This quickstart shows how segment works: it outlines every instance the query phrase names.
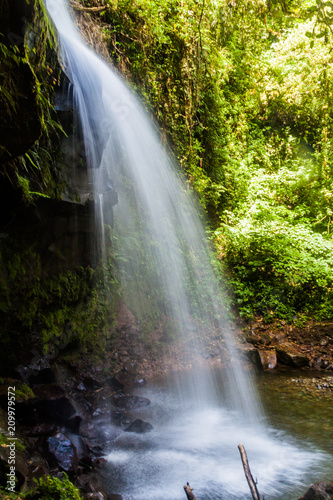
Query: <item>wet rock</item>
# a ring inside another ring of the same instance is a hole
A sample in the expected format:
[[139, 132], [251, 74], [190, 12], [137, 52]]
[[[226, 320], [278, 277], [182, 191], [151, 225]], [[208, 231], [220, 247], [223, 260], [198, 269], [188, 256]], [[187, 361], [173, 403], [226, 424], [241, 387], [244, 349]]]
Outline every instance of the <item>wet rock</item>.
[[307, 491], [304, 496], [299, 499], [300, 500], [332, 500], [333, 498], [333, 482], [331, 481], [329, 482], [323, 482], [317, 483], [311, 486]]
[[125, 430], [125, 432], [144, 433], [149, 432], [153, 430], [153, 426], [149, 423], [141, 420], [142, 419], [137, 419], [129, 425]]
[[148, 406], [150, 404], [150, 400], [147, 398], [135, 396], [123, 395], [116, 395], [111, 399], [112, 403], [113, 407], [114, 407], [121, 410], [127, 410], [129, 411]]
[[112, 380], [118, 383], [118, 385], [121, 389], [119, 390], [128, 390], [134, 387], [134, 379], [133, 375], [125, 371], [121, 371], [117, 373], [116, 373]]
[[108, 495], [108, 500], [123, 500], [123, 497], [121, 495], [115, 494], [110, 494], [112, 495]]
[[300, 367], [309, 365], [309, 357], [306, 355], [300, 352], [290, 343], [285, 343], [277, 346], [276, 347], [277, 358], [280, 363], [290, 366]]
[[64, 434], [59, 432], [55, 435], [47, 439], [47, 446], [48, 458], [50, 465], [55, 466], [59, 466], [63, 470], [67, 472], [76, 472], [78, 464], [78, 458], [77, 453], [75, 447], [69, 438]]
[[91, 451], [85, 439], [78, 435], [72, 434], [71, 433], [69, 437], [71, 442], [75, 448], [78, 459], [81, 465], [85, 467], [90, 467], [92, 463]]
[[[84, 495], [85, 500], [86, 499], [93, 500], [105, 500], [106, 497], [101, 493], [99, 492], [96, 492], [92, 493], [88, 493]], [[109, 500], [109, 497], [108, 498]]]
[[128, 374], [135, 375], [137, 374], [137, 363], [133, 361], [128, 361], [124, 363], [123, 367], [123, 371], [127, 372]]
[[114, 425], [119, 426], [123, 425], [123, 422], [126, 417], [126, 415], [123, 411], [117, 410], [112, 410], [111, 413], [111, 423]]
[[275, 350], [259, 350], [258, 353], [260, 361], [261, 366], [265, 372], [276, 367], [277, 363], [277, 355]]
[[144, 386], [147, 382], [146, 379], [142, 378], [140, 379], [136, 381], [135, 380], [134, 386], [136, 387], [140, 387]]
[[257, 367], [262, 370], [267, 371], [276, 367], [277, 363], [277, 358], [275, 350], [268, 350], [258, 349], [253, 346], [249, 346], [244, 352]]
[[28, 465], [30, 470], [30, 477], [33, 478], [37, 479], [48, 474], [49, 470], [48, 465], [44, 458], [37, 452], [34, 452], [28, 461]]
[[109, 380], [109, 385], [111, 388], [112, 389], [116, 391], [124, 391], [124, 384], [121, 383], [117, 378], [113, 377]]
[[251, 343], [249, 344], [255, 345], [260, 343], [260, 336], [256, 334], [252, 331], [245, 335], [245, 338], [246, 342]]
[[248, 358], [255, 364], [256, 364], [258, 358], [258, 354], [257, 353], [258, 349], [253, 345], [249, 343], [245, 344], [241, 345], [242, 353]]

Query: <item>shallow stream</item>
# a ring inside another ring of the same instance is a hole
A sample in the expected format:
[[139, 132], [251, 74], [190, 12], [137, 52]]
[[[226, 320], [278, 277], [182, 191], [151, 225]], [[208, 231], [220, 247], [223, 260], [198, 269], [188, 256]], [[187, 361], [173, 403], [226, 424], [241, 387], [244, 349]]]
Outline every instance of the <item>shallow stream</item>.
[[333, 478], [333, 433], [332, 390], [312, 396], [304, 381], [308, 375], [303, 372], [276, 372], [256, 376], [265, 415], [261, 422], [249, 424], [236, 412], [225, 406], [223, 390], [224, 371], [216, 370], [215, 376], [220, 389], [219, 401], [200, 407], [190, 395], [186, 400], [178, 394], [176, 381], [170, 386], [170, 380], [158, 380], [136, 393], [151, 399], [151, 405], [132, 414], [133, 418], [140, 418], [153, 424], [154, 430], [144, 435], [121, 431], [107, 457], [106, 480], [110, 492], [122, 494], [125, 500], [186, 500], [183, 485], [189, 482], [198, 500], [223, 500], [250, 499], [251, 495], [244, 474], [237, 444], [242, 443], [246, 449], [252, 473], [257, 480], [260, 494], [270, 500], [294, 500], [300, 497], [313, 482]]

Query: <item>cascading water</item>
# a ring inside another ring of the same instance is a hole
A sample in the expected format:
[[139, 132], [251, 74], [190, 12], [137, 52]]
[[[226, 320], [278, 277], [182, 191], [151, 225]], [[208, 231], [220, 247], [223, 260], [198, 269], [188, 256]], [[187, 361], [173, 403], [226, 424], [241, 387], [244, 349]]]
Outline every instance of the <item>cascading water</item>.
[[[137, 500], [160, 497], [154, 484], [163, 489], [163, 497], [172, 500], [183, 498], [182, 484], [194, 475], [193, 481], [205, 491], [201, 499], [216, 498], [222, 490], [225, 498], [240, 498], [247, 489], [239, 458], [233, 462], [230, 457], [238, 453], [237, 446], [242, 439], [252, 455], [261, 453], [266, 466], [270, 460], [275, 473], [270, 476], [272, 482], [289, 475], [295, 458], [307, 466], [310, 461], [309, 455], [289, 446], [290, 452], [285, 465], [275, 457], [278, 438], [270, 437], [264, 424], [255, 390], [248, 374], [241, 369], [233, 343], [221, 286], [216, 274], [198, 211], [189, 190], [159, 141], [157, 129], [131, 91], [115, 71], [90, 50], [81, 39], [75, 28], [64, 0], [45, 0], [46, 7], [57, 29], [64, 69], [73, 86], [74, 100], [84, 142], [86, 160], [94, 190], [96, 213], [101, 225], [102, 255], [106, 253], [104, 223], [111, 221], [116, 187], [119, 201], [114, 208], [113, 231], [125, 299], [143, 320], [153, 317], [157, 325], [162, 324], [170, 337], [179, 336], [190, 351], [199, 352], [204, 349], [203, 337], [209, 332], [221, 336], [233, 361], [222, 381], [217, 381], [210, 370], [202, 371], [194, 370], [178, 379], [175, 392], [158, 390], [152, 397], [152, 408], [162, 417], [149, 436], [133, 445], [133, 434], [118, 438], [109, 457], [118, 478], [120, 491], [124, 496], [127, 490], [126, 481], [119, 479], [126, 469], [131, 483], [131, 497]], [[180, 409], [186, 400], [186, 420]], [[223, 385], [223, 404], [220, 395], [220, 385]], [[279, 493], [273, 498], [287, 498]], [[259, 458], [258, 467], [263, 465]]]

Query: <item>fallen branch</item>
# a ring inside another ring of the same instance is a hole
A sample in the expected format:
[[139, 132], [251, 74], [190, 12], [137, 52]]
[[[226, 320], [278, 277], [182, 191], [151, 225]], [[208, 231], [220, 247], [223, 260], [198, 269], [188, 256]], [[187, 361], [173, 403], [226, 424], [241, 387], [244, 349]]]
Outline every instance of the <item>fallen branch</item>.
[[193, 493], [192, 494], [192, 489], [189, 484], [188, 481], [186, 486], [184, 486], [184, 489], [188, 500], [196, 500], [196, 499]]
[[238, 447], [241, 457], [246, 478], [252, 494], [253, 500], [260, 500], [260, 498], [258, 490], [255, 482], [251, 473], [250, 468], [248, 462], [247, 455], [244, 446], [241, 444], [239, 444]]

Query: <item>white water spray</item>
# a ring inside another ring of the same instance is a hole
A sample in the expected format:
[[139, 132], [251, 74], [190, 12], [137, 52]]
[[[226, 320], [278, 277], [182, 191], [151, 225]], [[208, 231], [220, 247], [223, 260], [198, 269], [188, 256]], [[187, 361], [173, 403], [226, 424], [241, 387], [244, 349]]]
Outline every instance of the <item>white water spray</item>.
[[[221, 335], [233, 362], [223, 381], [226, 410], [219, 414], [213, 413], [212, 431], [216, 432], [216, 423], [224, 426], [223, 433], [229, 435], [227, 453], [243, 439], [245, 421], [252, 426], [250, 432], [262, 440], [268, 439], [264, 426], [260, 425], [261, 413], [257, 395], [248, 373], [244, 373], [238, 361], [219, 279], [216, 274], [197, 207], [190, 192], [160, 143], [158, 131], [135, 96], [115, 71], [88, 48], [77, 32], [64, 0], [44, 0], [58, 33], [64, 70], [73, 85], [74, 101], [84, 139], [85, 155], [94, 187], [96, 213], [102, 226], [102, 255], [106, 253], [104, 222], [111, 219], [112, 204], [108, 202], [108, 197], [114, 197], [115, 187], [118, 192], [118, 202], [114, 209], [114, 224], [125, 300], [144, 318], [159, 311], [158, 322], [163, 320], [168, 326], [170, 336], [176, 335], [198, 352], [204, 349], [204, 337], [208, 331]], [[194, 370], [188, 380], [177, 387], [182, 397], [192, 409], [216, 408], [219, 400], [217, 383], [208, 370], [205, 375]], [[192, 410], [193, 420], [180, 429], [186, 442], [185, 455], [196, 443], [186, 439], [186, 433], [197, 433], [196, 444], [204, 456], [204, 449], [213, 456], [223, 452], [226, 441], [220, 437], [213, 445], [209, 430], [203, 434], [200, 430], [203, 425], [202, 412]], [[129, 466], [131, 481], [136, 477], [138, 494], [134, 499], [148, 498], [145, 492], [155, 480], [153, 475], [149, 484], [143, 481], [139, 466], [135, 470]], [[220, 484], [224, 483], [227, 494], [224, 498], [234, 498], [230, 492], [233, 488], [237, 497], [239, 490], [237, 483], [231, 486], [233, 473], [228, 478], [223, 475], [214, 484], [214, 499]], [[170, 430], [163, 428], [161, 436], [167, 444], [166, 453], [173, 452], [172, 461], [182, 460], [179, 446], [172, 446]], [[196, 471], [205, 470], [200, 482], [211, 481], [207, 469], [212, 460], [207, 458], [206, 467], [200, 467], [200, 456], [190, 462]], [[124, 452], [120, 445], [121, 460], [133, 460], [131, 451]], [[170, 493], [163, 496], [172, 500], [183, 498], [170, 487]], [[151, 459], [155, 464], [156, 457], [143, 450], [142, 461]], [[161, 465], [157, 477], [163, 476]], [[171, 477], [164, 476], [171, 486]], [[161, 447], [159, 461], [164, 452]], [[209, 418], [204, 422], [210, 426]]]

